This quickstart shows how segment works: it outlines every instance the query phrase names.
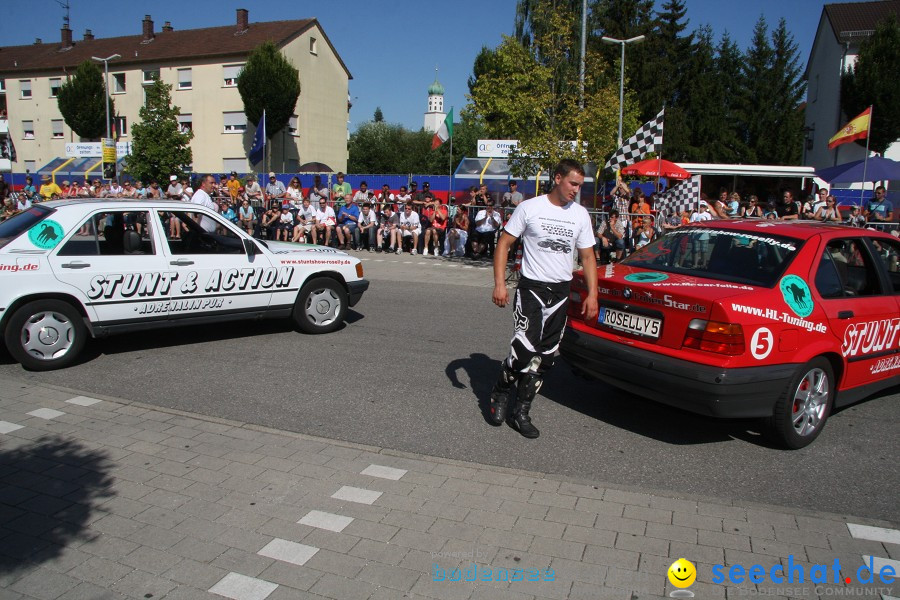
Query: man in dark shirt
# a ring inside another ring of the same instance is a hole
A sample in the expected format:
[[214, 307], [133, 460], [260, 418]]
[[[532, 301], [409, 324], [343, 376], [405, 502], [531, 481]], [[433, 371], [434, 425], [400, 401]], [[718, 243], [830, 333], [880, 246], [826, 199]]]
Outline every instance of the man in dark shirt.
[[786, 220], [796, 220], [799, 218], [800, 210], [798, 203], [794, 199], [792, 190], [784, 190], [781, 201], [777, 206], [776, 211], [779, 219]]

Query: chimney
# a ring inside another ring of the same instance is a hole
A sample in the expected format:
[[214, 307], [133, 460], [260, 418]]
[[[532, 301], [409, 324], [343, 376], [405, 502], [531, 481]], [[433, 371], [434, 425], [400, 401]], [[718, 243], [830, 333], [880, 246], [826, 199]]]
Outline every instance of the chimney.
[[42, 44], [42, 39], [40, 38], [36, 38], [34, 43], [35, 45], [39, 45]]
[[73, 37], [72, 30], [68, 26], [61, 28], [61, 49], [67, 49], [73, 47]]
[[162, 31], [165, 32], [172, 32], [174, 29], [171, 24], [170, 21], [165, 21], [164, 26], [163, 24]]
[[242, 33], [248, 30], [249, 26], [249, 14], [247, 9], [240, 8], [236, 10], [237, 16], [237, 33]]
[[94, 35], [90, 29], [85, 29], [84, 35], [83, 38], [85, 41], [90, 41], [94, 39]]
[[154, 38], [153, 23], [151, 19], [150, 15], [145, 15], [142, 24], [143, 41], [146, 42], [150, 41]]

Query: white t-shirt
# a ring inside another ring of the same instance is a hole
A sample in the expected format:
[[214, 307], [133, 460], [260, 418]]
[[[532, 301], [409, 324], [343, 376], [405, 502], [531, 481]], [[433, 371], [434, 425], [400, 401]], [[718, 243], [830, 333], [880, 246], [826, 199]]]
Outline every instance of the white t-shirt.
[[[206, 207], [217, 213], [217, 205], [213, 202], [208, 194], [202, 189], [197, 189], [190, 200], [191, 203]], [[200, 223], [201, 227], [207, 232], [211, 232], [215, 231], [216, 223], [214, 219], [202, 214]]]
[[495, 210], [491, 215], [488, 215], [487, 210], [480, 210], [476, 215], [475, 219], [476, 223], [484, 219], [484, 222], [480, 225], [476, 227], [476, 231], [483, 233], [488, 233], [497, 230], [502, 224], [500, 213]]
[[336, 219], [334, 211], [332, 207], [326, 206], [325, 210], [317, 210], [316, 215], [316, 219], [318, 224], [323, 224], [332, 225], [332, 226], [336, 224]]
[[414, 229], [419, 229], [421, 225], [419, 215], [415, 211], [411, 211], [407, 217], [405, 211], [400, 213], [399, 221], [401, 226], [405, 225], [409, 225]]
[[572, 280], [573, 268], [573, 250], [593, 247], [595, 242], [592, 224], [587, 209], [572, 201], [561, 207], [555, 206], [545, 194], [517, 205], [504, 230], [514, 236], [522, 239], [524, 249], [521, 272], [524, 277], [538, 281], [553, 283]]
[[288, 197], [293, 201], [292, 204], [299, 206], [303, 198], [302, 188], [295, 188], [291, 186], [287, 188]]
[[690, 222], [697, 222], [709, 220], [712, 220], [712, 216], [708, 210], [706, 211], [697, 211], [691, 215]]
[[297, 215], [298, 219], [304, 220], [310, 223], [316, 218], [317, 211], [310, 203], [309, 207], [301, 205], [298, 211]]

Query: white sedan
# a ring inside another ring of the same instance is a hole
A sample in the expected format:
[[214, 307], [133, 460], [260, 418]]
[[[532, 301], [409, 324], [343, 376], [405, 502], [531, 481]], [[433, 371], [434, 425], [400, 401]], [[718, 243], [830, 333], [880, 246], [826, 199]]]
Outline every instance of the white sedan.
[[256, 240], [218, 214], [200, 206], [184, 202], [77, 200], [40, 203], [0, 224], [0, 331], [11, 355], [29, 370], [49, 370], [71, 365], [83, 347], [88, 335], [99, 337], [115, 333], [176, 325], [260, 318], [292, 318], [302, 332], [327, 334], [342, 325], [348, 306], [354, 306], [368, 287], [360, 260], [343, 252], [322, 246]]

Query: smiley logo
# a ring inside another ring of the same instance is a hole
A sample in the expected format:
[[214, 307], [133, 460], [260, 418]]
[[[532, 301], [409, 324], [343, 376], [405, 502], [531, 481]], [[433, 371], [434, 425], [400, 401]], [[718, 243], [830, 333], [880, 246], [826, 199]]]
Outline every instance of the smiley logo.
[[692, 585], [696, 578], [697, 572], [695, 566], [690, 562], [684, 558], [680, 558], [670, 565], [667, 573], [669, 581], [677, 588], [686, 588]]

